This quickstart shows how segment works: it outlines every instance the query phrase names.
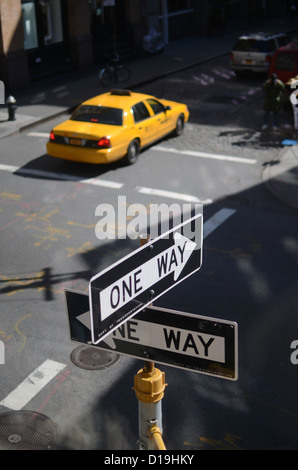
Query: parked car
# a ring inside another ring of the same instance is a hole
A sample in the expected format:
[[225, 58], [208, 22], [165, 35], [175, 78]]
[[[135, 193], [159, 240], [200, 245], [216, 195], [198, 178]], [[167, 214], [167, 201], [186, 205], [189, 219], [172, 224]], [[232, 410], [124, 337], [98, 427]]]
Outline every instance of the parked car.
[[158, 99], [150, 95], [123, 90], [114, 90], [94, 97], [82, 103], [74, 112], [69, 119], [56, 126], [51, 132], [46, 148], [50, 156], [73, 161], [99, 164], [112, 162], [124, 158], [127, 164], [131, 164], [136, 161], [140, 149], [151, 144], [172, 132], [179, 136], [183, 131], [184, 123], [188, 121], [189, 113], [187, 105], [163, 99]]
[[254, 33], [246, 35], [241, 35], [237, 40], [232, 49], [230, 56], [230, 68], [239, 76], [247, 72], [255, 72], [264, 73], [268, 72], [271, 61], [274, 53], [278, 48], [291, 42], [291, 38], [287, 34], [281, 33], [261, 33]]
[[277, 77], [282, 81], [286, 83], [292, 78], [298, 75], [298, 41], [289, 44], [278, 49], [275, 53], [272, 60], [270, 65], [269, 74], [276, 73]]

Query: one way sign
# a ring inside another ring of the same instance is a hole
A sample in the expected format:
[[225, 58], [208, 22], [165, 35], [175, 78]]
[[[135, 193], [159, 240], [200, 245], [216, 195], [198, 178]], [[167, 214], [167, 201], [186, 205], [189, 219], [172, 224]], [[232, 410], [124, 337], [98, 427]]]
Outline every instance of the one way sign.
[[[102, 340], [97, 346], [98, 348], [141, 359], [152, 361], [171, 366], [231, 380], [238, 380], [238, 323], [152, 306], [148, 306], [129, 320], [125, 322]], [[66, 297], [71, 337], [75, 341], [90, 343], [91, 338], [88, 294], [67, 290]]]
[[152, 240], [92, 278], [89, 285], [90, 310], [92, 342], [96, 344], [108, 334], [167, 291], [201, 268], [202, 258], [202, 214], [197, 214], [160, 236]]

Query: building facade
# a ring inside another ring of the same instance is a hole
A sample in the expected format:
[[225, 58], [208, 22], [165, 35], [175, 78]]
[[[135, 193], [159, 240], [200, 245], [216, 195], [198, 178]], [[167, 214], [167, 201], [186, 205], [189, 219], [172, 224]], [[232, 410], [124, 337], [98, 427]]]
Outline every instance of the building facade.
[[106, 56], [112, 54], [116, 50], [123, 56], [135, 55], [141, 51], [142, 40], [151, 28], [161, 31], [166, 44], [176, 39], [189, 35], [206, 35], [220, 30], [230, 17], [241, 15], [245, 18], [256, 15], [260, 11], [267, 13], [269, 3], [274, 14], [284, 14], [278, 1], [270, 0], [0, 0], [0, 78], [4, 83], [7, 91], [26, 86], [31, 81], [67, 70], [79, 70], [104, 61]]

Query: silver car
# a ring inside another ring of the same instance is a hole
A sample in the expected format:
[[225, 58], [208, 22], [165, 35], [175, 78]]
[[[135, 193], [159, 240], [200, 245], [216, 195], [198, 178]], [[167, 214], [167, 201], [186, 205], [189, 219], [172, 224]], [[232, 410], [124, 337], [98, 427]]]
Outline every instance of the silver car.
[[281, 33], [254, 33], [246, 35], [241, 35], [237, 40], [230, 54], [230, 68], [239, 76], [247, 72], [268, 72], [271, 60], [274, 53], [278, 48], [291, 42], [291, 38], [287, 34]]

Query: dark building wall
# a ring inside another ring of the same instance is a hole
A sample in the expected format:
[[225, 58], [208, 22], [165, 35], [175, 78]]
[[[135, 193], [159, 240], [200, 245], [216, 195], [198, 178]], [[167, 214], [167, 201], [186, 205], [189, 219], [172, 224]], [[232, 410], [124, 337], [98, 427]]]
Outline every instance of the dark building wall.
[[[220, 35], [234, 19], [253, 22], [260, 17], [289, 15], [288, 1], [281, 2], [276, 0], [115, 0], [115, 6], [104, 6], [104, 0], [34, 0], [0, 0], [0, 79], [4, 82], [6, 90], [23, 87], [31, 81], [65, 70], [85, 68], [102, 61], [105, 53], [112, 53], [116, 48], [122, 56], [136, 54], [141, 51], [142, 40], [151, 27], [162, 30], [166, 41], [170, 42], [190, 34], [206, 35], [214, 33]], [[37, 34], [33, 41], [24, 43], [29, 30], [22, 14], [22, 8], [28, 10], [30, 6], [34, 11]], [[44, 7], [52, 9], [52, 19], [56, 24], [58, 33], [52, 42], [47, 40], [47, 25], [45, 19]]]
[[84, 0], [67, 0], [67, 10], [69, 37], [69, 43], [70, 59], [72, 64], [79, 69], [83, 68], [93, 63], [93, 58], [92, 39], [90, 25], [90, 11], [88, 2]]
[[12, 88], [28, 83], [29, 78], [27, 60], [23, 45], [23, 36], [24, 38], [23, 25], [21, 19], [21, 5], [20, 0], [0, 0], [0, 79], [4, 82], [6, 91], [7, 93]]

